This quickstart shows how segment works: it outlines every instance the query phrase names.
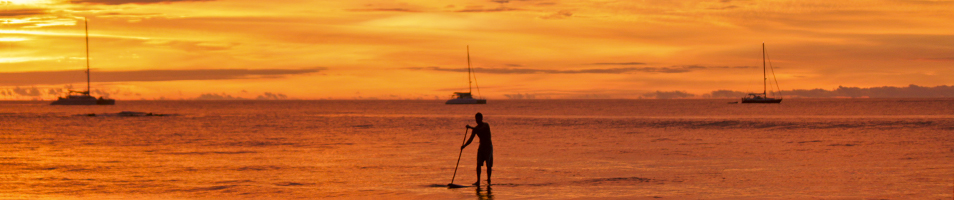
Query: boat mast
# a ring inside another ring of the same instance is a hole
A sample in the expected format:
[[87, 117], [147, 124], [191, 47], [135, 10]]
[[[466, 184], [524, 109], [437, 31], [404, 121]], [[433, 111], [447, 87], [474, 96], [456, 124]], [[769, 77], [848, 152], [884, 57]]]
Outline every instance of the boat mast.
[[767, 83], [766, 70], [765, 51], [765, 45], [763, 42], [762, 46], [763, 62], [763, 97], [767, 97]]
[[471, 65], [469, 53], [469, 45], [467, 45], [467, 55], [468, 73], [468, 79], [469, 93], [472, 93], [471, 72]]
[[86, 60], [87, 68], [86, 72], [87, 76], [87, 88], [86, 95], [89, 96], [91, 95], [90, 84], [90, 69], [89, 65], [90, 61], [89, 56], [89, 47], [88, 28], [88, 19], [84, 17], [84, 21], [86, 37]]

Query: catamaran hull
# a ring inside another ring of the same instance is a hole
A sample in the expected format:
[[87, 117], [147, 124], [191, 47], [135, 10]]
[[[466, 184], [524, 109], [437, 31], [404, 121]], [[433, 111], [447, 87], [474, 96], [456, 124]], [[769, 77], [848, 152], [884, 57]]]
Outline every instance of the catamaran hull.
[[447, 101], [446, 104], [486, 104], [486, 99], [451, 99]]
[[95, 103], [98, 105], [115, 105], [115, 100], [113, 99], [100, 99]]
[[113, 99], [107, 99], [85, 98], [64, 98], [53, 102], [49, 105], [115, 105], [115, 100]]
[[96, 105], [96, 101], [95, 99], [93, 100], [60, 100], [52, 102], [51, 105]]
[[781, 99], [747, 99], [743, 98], [741, 101], [741, 103], [779, 103], [783, 100]]

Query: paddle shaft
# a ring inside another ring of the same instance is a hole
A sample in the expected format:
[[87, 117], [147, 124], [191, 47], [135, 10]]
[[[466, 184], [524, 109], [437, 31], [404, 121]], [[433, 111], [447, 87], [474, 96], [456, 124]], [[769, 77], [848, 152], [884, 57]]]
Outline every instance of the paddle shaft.
[[[456, 177], [456, 173], [459, 166], [460, 158], [461, 160], [462, 152], [463, 148], [460, 149], [458, 160], [456, 165], [455, 163], [455, 168], [453, 177], [451, 183], [452, 185]], [[468, 131], [469, 130], [465, 129], [464, 139], [461, 146], [463, 146], [466, 141], [467, 137], [467, 133]]]

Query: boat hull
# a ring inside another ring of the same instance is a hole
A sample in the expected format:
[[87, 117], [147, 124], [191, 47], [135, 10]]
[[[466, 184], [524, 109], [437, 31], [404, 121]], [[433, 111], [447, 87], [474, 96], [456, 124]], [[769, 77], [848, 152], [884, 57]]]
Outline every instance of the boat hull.
[[115, 105], [115, 99], [99, 99], [92, 97], [84, 97], [82, 96], [80, 97], [73, 96], [68, 98], [61, 98], [53, 102], [49, 105]]
[[450, 99], [444, 104], [486, 104], [486, 99]]
[[94, 99], [90, 100], [82, 99], [83, 100], [77, 99], [61, 99], [51, 103], [51, 105], [96, 105], [98, 100]]
[[741, 103], [779, 103], [783, 100], [781, 99], [774, 99], [770, 98], [762, 99], [751, 99], [743, 98], [741, 101]]
[[115, 100], [113, 99], [98, 99], [96, 103], [96, 105], [115, 105]]

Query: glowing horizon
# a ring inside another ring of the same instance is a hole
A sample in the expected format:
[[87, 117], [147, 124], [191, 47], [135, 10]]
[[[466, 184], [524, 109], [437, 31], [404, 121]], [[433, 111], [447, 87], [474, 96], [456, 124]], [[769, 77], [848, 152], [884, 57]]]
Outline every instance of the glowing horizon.
[[279, 94], [296, 99], [350, 99], [359, 98], [396, 99], [446, 99], [454, 91], [467, 91], [465, 46], [470, 45], [471, 57], [483, 97], [501, 99], [509, 95], [526, 94], [552, 98], [637, 98], [654, 91], [680, 91], [699, 94], [720, 90], [761, 92], [761, 43], [765, 43], [782, 90], [851, 87], [952, 85], [954, 74], [954, 27], [948, 25], [954, 18], [954, 1], [872, 1], [856, 2], [804, 1], [731, 1], [629, 2], [533, 0], [519, 1], [495, 0], [453, 1], [357, 1], [341, 2], [285, 1], [281, 3], [252, 1], [146, 0], [58, 0], [38, 1], [18, 0], [1, 4], [0, 25], [0, 77], [12, 77], [0, 82], [0, 89], [39, 88], [43, 95], [1, 95], [0, 99], [52, 99], [56, 88], [85, 87], [85, 50], [82, 18], [89, 18], [92, 87], [118, 99], [185, 99], [207, 94], [222, 94], [253, 99], [262, 94]]

